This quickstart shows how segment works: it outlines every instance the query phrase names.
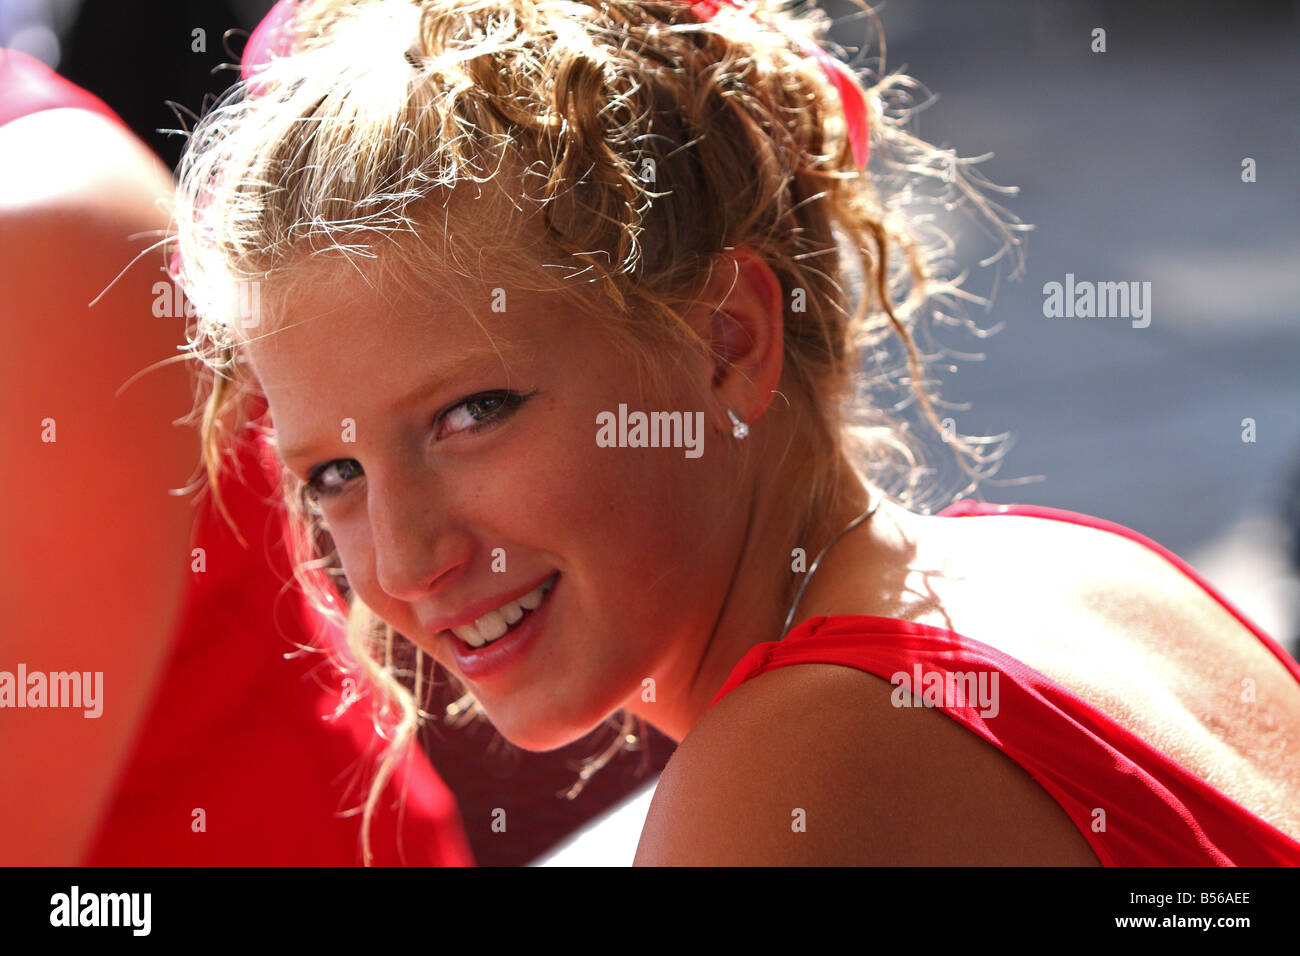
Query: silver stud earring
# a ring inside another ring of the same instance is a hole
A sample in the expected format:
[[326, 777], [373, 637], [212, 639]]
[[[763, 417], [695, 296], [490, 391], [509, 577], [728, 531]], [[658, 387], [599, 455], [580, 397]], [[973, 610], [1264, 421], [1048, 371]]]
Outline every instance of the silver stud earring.
[[749, 427], [744, 421], [737, 417], [733, 411], [728, 408], [727, 413], [733, 425], [732, 431], [733, 437], [739, 440], [743, 440], [749, 433]]

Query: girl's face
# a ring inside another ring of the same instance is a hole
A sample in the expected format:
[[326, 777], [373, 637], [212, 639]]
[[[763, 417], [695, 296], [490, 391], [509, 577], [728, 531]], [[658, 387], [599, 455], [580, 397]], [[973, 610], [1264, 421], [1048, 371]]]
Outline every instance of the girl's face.
[[[354, 278], [309, 287], [277, 312], [272, 332], [245, 346], [272, 412], [280, 458], [313, 489], [351, 585], [369, 607], [466, 683], [505, 737], [528, 750], [554, 749], [585, 735], [629, 698], [644, 702], [648, 677], [660, 698], [689, 683], [705, 649], [739, 554], [744, 515], [735, 492], [735, 465], [708, 399], [709, 364], [694, 358], [676, 393], [654, 399], [643, 395], [637, 367], [601, 329], [600, 319], [584, 316], [556, 295], [494, 288], [460, 279], [420, 298], [386, 297], [347, 265]], [[620, 404], [629, 412], [677, 412], [693, 426], [703, 418], [702, 454], [685, 447], [601, 447], [599, 415], [612, 412], [616, 440]], [[447, 629], [472, 622], [503, 605], [502, 622], [518, 624], [469, 658], [470, 644]], [[551, 582], [539, 606], [527, 594]]]

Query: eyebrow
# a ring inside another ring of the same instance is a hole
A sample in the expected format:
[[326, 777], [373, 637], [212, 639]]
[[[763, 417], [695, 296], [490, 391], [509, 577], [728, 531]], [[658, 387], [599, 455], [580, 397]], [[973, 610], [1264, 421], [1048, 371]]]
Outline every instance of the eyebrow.
[[[498, 359], [505, 365], [520, 350], [503, 343], [499, 346], [490, 344], [475, 347], [464, 351], [444, 368], [439, 370], [440, 378], [425, 382], [392, 403], [386, 411], [391, 414], [417, 403], [432, 393], [444, 388], [449, 380], [481, 364], [488, 358]], [[317, 442], [307, 441], [283, 450], [276, 442], [276, 455], [283, 462], [314, 457]]]

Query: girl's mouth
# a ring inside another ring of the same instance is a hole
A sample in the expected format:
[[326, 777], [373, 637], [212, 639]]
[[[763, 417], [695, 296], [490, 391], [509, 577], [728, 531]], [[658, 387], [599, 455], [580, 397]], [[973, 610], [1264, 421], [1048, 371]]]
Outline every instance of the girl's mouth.
[[539, 606], [558, 578], [558, 571], [545, 582], [532, 591], [481, 616], [472, 624], [450, 628], [449, 632], [470, 648], [476, 649], [489, 645], [510, 633]]
[[[555, 586], [560, 576], [558, 572], [543, 585], [511, 603], [517, 603], [519, 616], [512, 624], [506, 618], [506, 612], [516, 613], [507, 606], [485, 615], [475, 622], [473, 634], [461, 627], [443, 631], [462, 677], [478, 684], [505, 676], [522, 660], [548, 627], [555, 601]], [[484, 634], [505, 628], [499, 636], [489, 639]], [[502, 620], [498, 625], [492, 617], [500, 613]], [[523, 604], [538, 601], [530, 610]], [[466, 638], [475, 638], [482, 642], [475, 644]]]

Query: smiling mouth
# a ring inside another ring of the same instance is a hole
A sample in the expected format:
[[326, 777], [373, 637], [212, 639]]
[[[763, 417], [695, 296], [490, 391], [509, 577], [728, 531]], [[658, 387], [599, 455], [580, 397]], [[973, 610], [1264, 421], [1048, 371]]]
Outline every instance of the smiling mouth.
[[555, 584], [559, 575], [558, 570], [551, 578], [532, 591], [482, 616], [472, 624], [460, 626], [443, 631], [456, 637], [467, 646], [477, 649], [492, 643], [509, 633], [526, 617], [541, 604], [546, 594]]

